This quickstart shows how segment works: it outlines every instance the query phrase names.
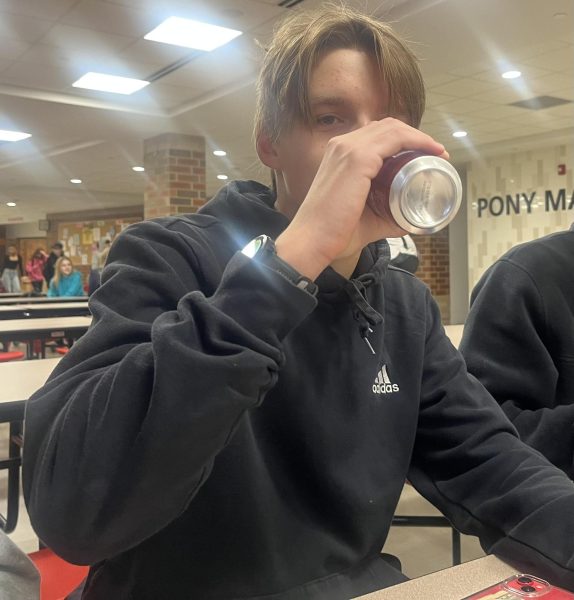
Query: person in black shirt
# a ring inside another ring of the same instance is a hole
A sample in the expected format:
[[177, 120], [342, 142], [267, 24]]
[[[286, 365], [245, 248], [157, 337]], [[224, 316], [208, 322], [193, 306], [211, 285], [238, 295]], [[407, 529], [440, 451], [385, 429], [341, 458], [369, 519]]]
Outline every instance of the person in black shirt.
[[472, 292], [470, 313], [467, 319], [460, 347], [471, 373], [477, 377], [494, 397], [517, 429], [522, 439], [544, 455], [574, 480], [574, 223], [569, 230], [556, 233], [515, 246], [486, 271]]
[[487, 550], [574, 590], [574, 483], [518, 437], [515, 429], [483, 386], [467, 373], [465, 363], [444, 332], [438, 307], [426, 286], [412, 274], [390, 266], [386, 238], [406, 234], [391, 220], [375, 216], [366, 203], [372, 183], [386, 158], [412, 148], [449, 158], [444, 146], [418, 129], [424, 108], [424, 86], [414, 55], [387, 24], [342, 5], [313, 12], [294, 12], [267, 47], [259, 82], [255, 131], [259, 157], [276, 175], [276, 192], [254, 181], [231, 182], [196, 213], [151, 220], [128, 227], [113, 242], [100, 286], [89, 299], [94, 324], [61, 361], [47, 384], [27, 402], [23, 481], [31, 521], [43, 542], [72, 562], [92, 565], [82, 599], [187, 600], [191, 599], [346, 600], [405, 580], [404, 574], [380, 555], [406, 478], [462, 531], [478, 535]]
[[57, 261], [60, 257], [64, 256], [63, 251], [63, 243], [57, 242], [52, 245], [51, 251], [46, 262], [43, 272], [48, 288], [55, 273], [55, 265]]
[[20, 277], [24, 275], [22, 259], [17, 250], [16, 246], [10, 245], [7, 249], [4, 261], [1, 278], [6, 292], [16, 293], [20, 293], [21, 291]]

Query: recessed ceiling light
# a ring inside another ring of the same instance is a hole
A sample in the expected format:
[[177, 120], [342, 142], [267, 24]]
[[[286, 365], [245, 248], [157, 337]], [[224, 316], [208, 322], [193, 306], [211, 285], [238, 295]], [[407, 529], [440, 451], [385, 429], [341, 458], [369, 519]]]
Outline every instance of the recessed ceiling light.
[[226, 156], [227, 153], [225, 151], [221, 150], [214, 150], [213, 153], [216, 156], [221, 156], [219, 157]]
[[142, 80], [123, 77], [93, 72], [88, 72], [71, 85], [75, 87], [94, 90], [129, 95], [147, 86], [150, 82]]
[[553, 17], [557, 19], [559, 19], [564, 18], [568, 16], [568, 13], [564, 12], [558, 12], [554, 14], [553, 13]]
[[458, 138], [466, 137], [467, 136], [467, 132], [465, 131], [454, 131], [452, 135], [453, 137]]
[[0, 141], [5, 141], [14, 142], [29, 138], [31, 134], [16, 131], [4, 130], [0, 130]]
[[136, 166], [132, 167], [132, 170], [136, 172], [144, 172], [145, 170], [145, 168], [140, 166]]
[[176, 17], [169, 17], [157, 27], [144, 36], [144, 39], [189, 48], [206, 51], [211, 51], [227, 43], [243, 33], [240, 31], [187, 19]]
[[81, 184], [83, 180], [75, 178], [74, 179], [70, 179], [70, 182], [74, 184]]
[[521, 76], [521, 72], [517, 70], [510, 70], [503, 73], [502, 74], [502, 78], [507, 79], [513, 79], [517, 78]]
[[217, 177], [217, 179], [222, 180], [227, 180], [228, 178], [228, 176], [224, 174], [218, 174]]
[[14, 202], [6, 202], [6, 205], [9, 207], [16, 207], [16, 203]]

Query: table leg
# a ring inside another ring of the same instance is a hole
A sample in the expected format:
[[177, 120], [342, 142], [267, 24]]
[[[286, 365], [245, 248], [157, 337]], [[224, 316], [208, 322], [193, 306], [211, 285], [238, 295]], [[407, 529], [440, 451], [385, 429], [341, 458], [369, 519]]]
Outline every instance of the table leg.
[[18, 520], [19, 510], [19, 492], [20, 478], [21, 456], [21, 449], [22, 423], [18, 421], [10, 423], [9, 456], [7, 460], [0, 461], [0, 469], [8, 469], [7, 509], [5, 518], [0, 514], [0, 527], [6, 533], [11, 533], [15, 528]]

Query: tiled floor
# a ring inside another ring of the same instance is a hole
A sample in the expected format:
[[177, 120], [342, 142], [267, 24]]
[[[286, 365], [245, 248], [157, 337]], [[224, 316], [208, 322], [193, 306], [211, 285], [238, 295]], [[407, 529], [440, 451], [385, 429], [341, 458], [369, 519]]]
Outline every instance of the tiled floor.
[[[450, 528], [427, 528], [393, 527], [384, 550], [399, 557], [402, 563], [404, 573], [411, 578], [452, 566], [451, 532]], [[420, 515], [439, 514], [437, 510], [427, 502], [411, 486], [405, 486], [397, 512], [399, 514]], [[38, 540], [31, 527], [22, 497], [21, 496], [20, 513], [17, 529], [9, 536], [26, 553], [38, 550]], [[467, 561], [484, 555], [476, 538], [462, 535], [462, 560]], [[6, 471], [0, 474], [0, 511], [5, 512], [6, 484]], [[0, 456], [5, 456], [7, 445], [7, 431], [5, 425], [0, 425]]]

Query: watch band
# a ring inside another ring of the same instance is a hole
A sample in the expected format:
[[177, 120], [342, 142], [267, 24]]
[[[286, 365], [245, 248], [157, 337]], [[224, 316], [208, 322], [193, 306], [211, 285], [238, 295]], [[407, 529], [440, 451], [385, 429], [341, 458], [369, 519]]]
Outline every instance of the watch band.
[[318, 291], [317, 285], [310, 279], [302, 275], [295, 269], [277, 255], [275, 244], [273, 239], [266, 235], [260, 235], [249, 242], [242, 250], [243, 254], [273, 270], [281, 275], [296, 286], [314, 296], [316, 296]]

